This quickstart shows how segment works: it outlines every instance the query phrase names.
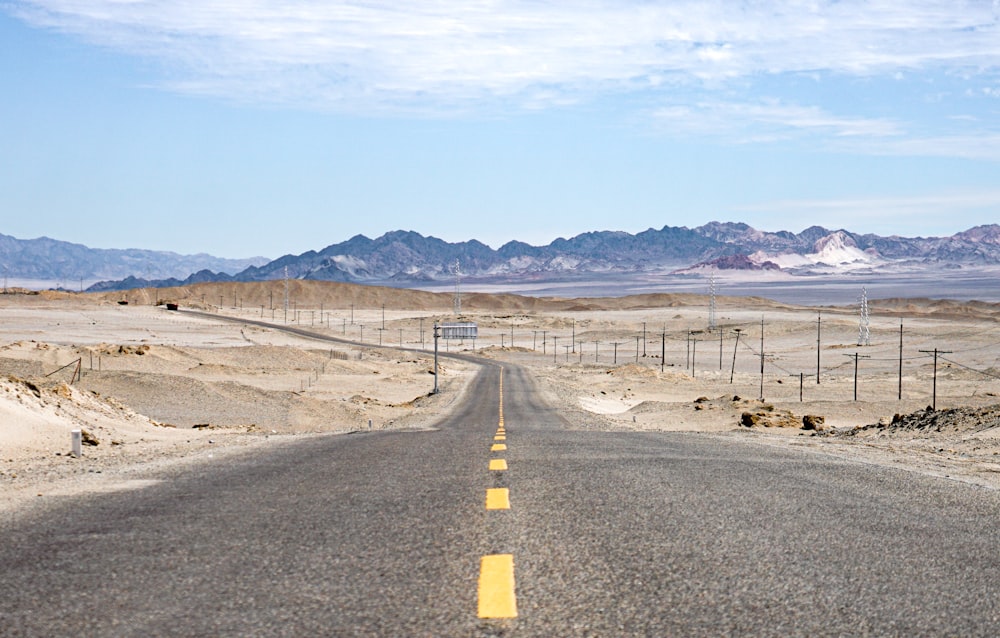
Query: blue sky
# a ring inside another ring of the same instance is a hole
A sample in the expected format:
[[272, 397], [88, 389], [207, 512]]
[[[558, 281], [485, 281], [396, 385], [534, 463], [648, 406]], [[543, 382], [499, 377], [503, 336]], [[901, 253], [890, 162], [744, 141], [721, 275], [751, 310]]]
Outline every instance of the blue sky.
[[362, 235], [406, 228], [455, 242], [475, 237], [495, 247], [512, 239], [538, 244], [592, 230], [639, 231], [666, 225], [694, 227], [712, 221], [744, 221], [759, 229], [799, 231], [813, 224], [879, 234], [941, 236], [1000, 220], [1000, 1], [600, 1], [383, 1], [0, 0], [0, 233], [27, 239], [42, 235], [104, 248], [146, 248], [234, 257], [299, 253]]

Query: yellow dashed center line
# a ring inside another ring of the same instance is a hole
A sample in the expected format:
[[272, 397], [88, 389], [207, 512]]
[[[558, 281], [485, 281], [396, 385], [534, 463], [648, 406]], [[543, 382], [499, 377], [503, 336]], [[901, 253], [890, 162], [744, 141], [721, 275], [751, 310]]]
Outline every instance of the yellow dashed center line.
[[[482, 557], [478, 587], [478, 618], [512, 618], [517, 617], [514, 576], [514, 563], [512, 554], [495, 554]], [[503, 368], [500, 368], [498, 426], [490, 452], [503, 452], [507, 450], [506, 439], [503, 410]], [[486, 495], [486, 510], [510, 510], [509, 488], [489, 488]], [[506, 471], [508, 467], [505, 459], [499, 458], [489, 460], [489, 471]]]
[[479, 593], [478, 614], [480, 618], [512, 618], [517, 617], [517, 610], [514, 589], [513, 554], [499, 554], [483, 556], [481, 560], [481, 567], [478, 587]]
[[486, 502], [486, 510], [510, 509], [509, 492], [509, 488], [492, 488], [487, 489]]

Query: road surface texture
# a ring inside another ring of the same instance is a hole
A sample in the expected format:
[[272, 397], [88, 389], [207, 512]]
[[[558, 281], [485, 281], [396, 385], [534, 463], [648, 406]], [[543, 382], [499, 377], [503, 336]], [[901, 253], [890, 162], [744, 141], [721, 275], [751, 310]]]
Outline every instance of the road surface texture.
[[[734, 435], [603, 432], [577, 429], [541, 401], [525, 369], [485, 364], [460, 406], [434, 429], [315, 437], [147, 476], [159, 481], [145, 488], [84, 497], [64, 497], [0, 525], [0, 636], [744, 636], [933, 635], [992, 636], [1000, 632], [1000, 562], [998, 556], [1000, 500], [995, 492], [957, 482], [810, 453], [777, 449]], [[485, 557], [513, 557], [512, 613], [483, 611]], [[490, 461], [506, 460], [507, 470], [490, 470]]]

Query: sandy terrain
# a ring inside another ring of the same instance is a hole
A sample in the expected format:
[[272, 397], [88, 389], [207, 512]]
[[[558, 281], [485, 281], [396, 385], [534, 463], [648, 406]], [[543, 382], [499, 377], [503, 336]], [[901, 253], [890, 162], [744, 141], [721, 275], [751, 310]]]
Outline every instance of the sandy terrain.
[[[204, 461], [251, 446], [272, 445], [304, 436], [382, 428], [428, 427], [454, 403], [475, 367], [444, 359], [440, 394], [433, 395], [431, 324], [451, 320], [452, 295], [325, 283], [290, 281], [286, 314], [284, 282], [220, 284], [97, 295], [52, 293], [0, 295], [0, 511], [13, 512], [60, 493], [133, 487], [145, 467], [183, 461]], [[695, 295], [645, 295], [615, 299], [550, 299], [464, 294], [462, 320], [477, 321], [480, 337], [474, 342], [442, 342], [441, 351], [463, 351], [530, 367], [551, 401], [583, 428], [699, 431], [753, 438], [763, 445], [793, 446], [936, 474], [995, 488], [1000, 486], [997, 404], [1000, 389], [1000, 305], [900, 299], [872, 302], [870, 345], [858, 346], [859, 321], [857, 309], [796, 307], [754, 298], [721, 298], [714, 331], [707, 331], [707, 298]], [[308, 329], [356, 342], [334, 345], [259, 327], [184, 313], [187, 308]], [[78, 460], [68, 455], [72, 429], [84, 429], [94, 442]], [[817, 430], [802, 430], [805, 415], [824, 417]], [[938, 349], [935, 413], [924, 411], [934, 398], [934, 348]], [[153, 303], [180, 303], [179, 313]], [[903, 342], [900, 378], [900, 324]], [[762, 320], [764, 371], [761, 375]]]

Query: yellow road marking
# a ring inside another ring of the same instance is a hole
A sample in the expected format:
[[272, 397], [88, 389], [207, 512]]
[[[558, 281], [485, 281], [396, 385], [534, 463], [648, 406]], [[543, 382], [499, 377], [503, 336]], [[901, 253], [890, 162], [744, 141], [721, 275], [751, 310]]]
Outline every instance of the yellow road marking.
[[508, 448], [507, 447], [504, 443], [496, 443], [491, 446], [491, 451], [504, 451]]
[[481, 559], [481, 566], [479, 579], [478, 614], [479, 618], [512, 618], [517, 617], [517, 613], [515, 592], [513, 555], [509, 554], [485, 555]]
[[505, 441], [505, 435], [499, 435], [499, 434], [494, 436], [494, 440], [497, 441]]
[[509, 488], [492, 488], [487, 489], [486, 502], [486, 510], [510, 509], [509, 492]]
[[506, 459], [493, 459], [489, 461], [489, 471], [504, 471], [508, 469]]

